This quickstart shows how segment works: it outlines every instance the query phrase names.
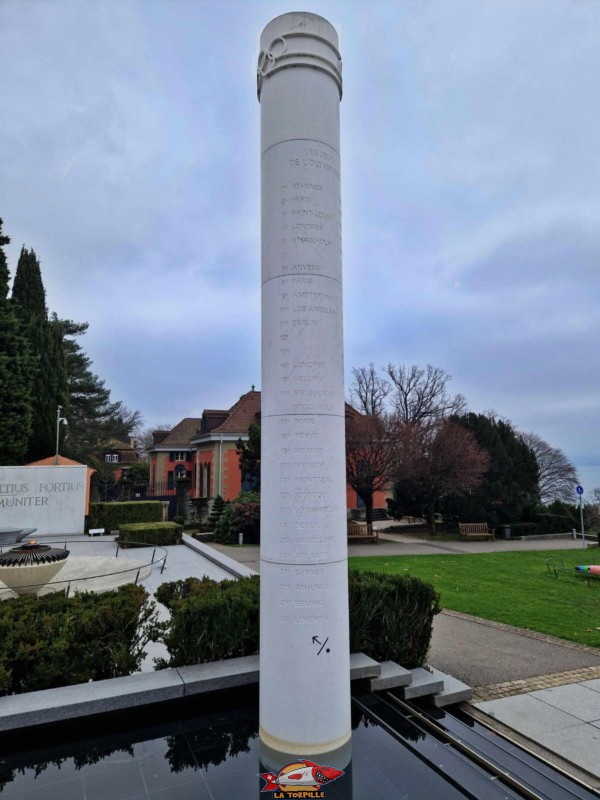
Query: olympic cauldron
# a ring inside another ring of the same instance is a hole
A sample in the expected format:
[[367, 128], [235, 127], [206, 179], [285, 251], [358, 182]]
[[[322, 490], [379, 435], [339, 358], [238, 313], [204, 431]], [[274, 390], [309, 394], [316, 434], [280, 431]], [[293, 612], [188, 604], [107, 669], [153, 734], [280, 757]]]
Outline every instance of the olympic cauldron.
[[26, 543], [0, 554], [0, 579], [6, 586], [19, 595], [31, 594], [36, 595], [64, 566], [69, 555], [69, 550], [38, 544], [34, 539]]

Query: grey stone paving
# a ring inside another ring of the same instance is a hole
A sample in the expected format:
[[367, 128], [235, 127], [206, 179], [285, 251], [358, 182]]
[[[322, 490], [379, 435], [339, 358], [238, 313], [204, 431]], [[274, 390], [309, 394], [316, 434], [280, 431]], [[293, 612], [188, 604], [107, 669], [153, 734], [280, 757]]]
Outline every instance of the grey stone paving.
[[[564, 758], [600, 778], [600, 719], [589, 719], [599, 712], [598, 705], [593, 712], [590, 706], [586, 706], [585, 701], [597, 703], [600, 693], [583, 687], [579, 683], [522, 695], [478, 703], [477, 708], [532, 740], [557, 753]], [[599, 696], [595, 699], [581, 692]]]
[[538, 699], [556, 708], [572, 715], [584, 722], [600, 722], [600, 693], [580, 684], [572, 684], [532, 692], [530, 696]]

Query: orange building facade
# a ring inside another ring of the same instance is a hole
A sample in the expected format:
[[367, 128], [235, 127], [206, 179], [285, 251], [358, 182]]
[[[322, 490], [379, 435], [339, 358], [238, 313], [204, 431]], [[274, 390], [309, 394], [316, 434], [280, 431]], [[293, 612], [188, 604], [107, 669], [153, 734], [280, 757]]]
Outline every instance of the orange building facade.
[[[184, 477], [190, 481], [189, 495], [191, 499], [209, 501], [220, 495], [225, 501], [236, 499], [244, 487], [236, 447], [238, 440], [247, 441], [249, 426], [253, 423], [260, 424], [260, 392], [253, 389], [241, 397], [229, 410], [205, 410], [200, 418], [185, 418], [170, 431], [153, 431], [154, 443], [148, 451], [150, 464], [150, 487], [149, 496], [165, 498], [175, 497], [177, 479]], [[347, 506], [349, 511], [363, 507], [355, 491], [348, 485], [346, 489]], [[388, 495], [384, 492], [376, 492], [374, 496], [374, 508], [386, 508], [385, 500]], [[346, 409], [347, 416], [358, 414], [356, 410], [347, 404]]]

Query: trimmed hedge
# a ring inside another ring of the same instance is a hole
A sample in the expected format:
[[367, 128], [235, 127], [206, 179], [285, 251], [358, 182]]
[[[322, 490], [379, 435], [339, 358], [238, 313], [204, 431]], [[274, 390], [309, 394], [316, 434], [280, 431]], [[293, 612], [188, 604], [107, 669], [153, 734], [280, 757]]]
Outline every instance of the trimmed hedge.
[[[169, 660], [157, 660], [158, 668], [175, 667], [255, 654], [259, 647], [259, 576], [233, 581], [216, 582], [207, 578], [200, 580], [193, 578], [160, 585], [155, 597], [171, 611], [171, 622], [163, 639], [170, 656]], [[349, 576], [350, 637], [350, 652], [363, 652], [379, 661], [394, 660], [409, 668], [423, 665], [431, 639], [433, 617], [441, 610], [439, 595], [432, 586], [417, 578], [351, 570]]]
[[89, 503], [89, 514], [86, 521], [86, 532], [91, 528], [104, 528], [108, 531], [119, 529], [121, 525], [130, 523], [151, 522], [162, 522], [163, 507], [161, 501], [129, 501], [125, 502], [107, 502]]
[[164, 640], [170, 656], [170, 660], [157, 659], [157, 669], [209, 662], [255, 654], [259, 646], [259, 601], [260, 587], [258, 575], [237, 580], [216, 582], [207, 578], [200, 580], [193, 578], [160, 585], [155, 593], [156, 599], [171, 611], [172, 621]]
[[542, 513], [535, 516], [534, 520], [536, 524], [537, 532], [539, 534], [570, 533], [573, 528], [577, 526], [576, 521], [570, 516], [554, 513]]
[[537, 534], [537, 525], [534, 523], [515, 523], [510, 525], [511, 533], [512, 537], [514, 538], [522, 536], [535, 535]]
[[156, 623], [156, 606], [142, 586], [126, 585], [114, 591], [101, 593], [77, 593], [68, 599], [61, 591], [40, 597], [26, 596], [0, 601], [0, 695], [33, 691], [128, 675], [139, 670], [143, 658], [145, 645], [154, 636], [153, 627]]
[[554, 514], [540, 514], [535, 517], [535, 522], [528, 522], [511, 524], [511, 530], [513, 537], [520, 536], [558, 534], [570, 533], [573, 528], [580, 527], [570, 517]]
[[440, 596], [433, 586], [415, 577], [385, 574], [374, 572], [349, 570], [350, 643], [351, 652], [363, 652], [379, 662], [393, 660], [408, 668], [420, 667], [425, 661], [430, 644], [434, 616], [441, 611]]
[[118, 542], [124, 548], [148, 545], [158, 545], [163, 546], [181, 544], [183, 527], [173, 522], [153, 522], [149, 523], [138, 523], [121, 525], [119, 531]]

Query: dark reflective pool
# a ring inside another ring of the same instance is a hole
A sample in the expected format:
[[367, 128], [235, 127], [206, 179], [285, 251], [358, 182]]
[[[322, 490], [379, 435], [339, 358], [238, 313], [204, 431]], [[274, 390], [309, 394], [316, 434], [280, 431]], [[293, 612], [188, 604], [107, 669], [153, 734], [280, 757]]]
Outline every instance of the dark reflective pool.
[[[145, 711], [141, 714], [85, 721], [76, 727], [48, 729], [40, 734], [0, 739], [0, 795], [3, 800], [131, 800], [138, 798], [165, 800], [244, 800], [248, 798], [272, 798], [274, 793], [260, 793], [264, 783], [258, 776], [260, 772], [257, 699], [253, 689], [242, 695], [216, 700], [188, 701], [185, 706], [170, 704]], [[353, 723], [352, 762], [344, 779], [324, 788], [325, 797], [332, 800], [351, 799], [453, 800], [468, 796], [431, 769], [429, 765], [359, 711], [355, 709]], [[406, 738], [417, 743], [422, 736], [418, 731], [406, 731]]]

